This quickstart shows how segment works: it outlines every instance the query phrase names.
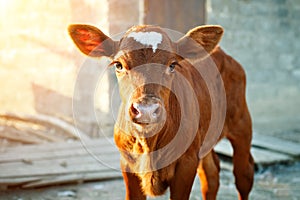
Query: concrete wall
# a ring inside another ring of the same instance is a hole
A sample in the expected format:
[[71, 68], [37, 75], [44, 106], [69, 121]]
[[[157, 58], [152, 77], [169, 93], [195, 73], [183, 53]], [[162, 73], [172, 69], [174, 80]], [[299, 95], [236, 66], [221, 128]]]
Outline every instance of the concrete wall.
[[300, 1], [295, 0], [208, 0], [207, 5], [207, 24], [221, 24], [225, 29], [225, 34], [221, 43], [222, 47], [245, 67], [248, 78], [248, 94], [247, 96], [254, 123], [254, 129], [259, 132], [277, 134], [282, 136], [291, 132], [300, 132], [300, 42]]
[[[22, 113], [27, 114], [34, 114], [39, 113], [69, 118], [73, 117], [72, 101], [74, 90], [74, 86], [77, 81], [77, 74], [83, 62], [86, 58], [76, 49], [67, 33], [67, 28], [70, 23], [88, 23], [101, 27], [104, 32], [108, 33], [108, 6], [106, 0], [95, 1], [91, 0], [67, 0], [55, 1], [47, 0], [41, 1], [29, 0], [27, 1], [15, 0], [10, 1], [0, 1], [0, 91], [0, 113], [8, 112], [18, 114]], [[81, 87], [86, 89], [90, 82], [89, 76], [95, 73], [92, 71], [87, 71], [85, 76], [87, 80]], [[105, 94], [108, 93], [108, 87], [102, 85], [100, 94], [104, 94], [98, 99], [104, 99]], [[87, 118], [89, 115], [82, 115]]]
[[191, 29], [197, 26], [205, 24], [206, 15], [205, 0], [163, 0], [144, 0], [144, 18], [143, 23], [148, 24], [152, 24], [164, 27], [169, 29], [178, 31], [182, 33], [185, 33]]
[[[119, 1], [115, 0], [104, 0], [96, 1], [90, 0], [36, 1], [32, 0], [26, 1], [13, 0], [0, 2], [0, 14], [1, 18], [0, 29], [0, 101], [1, 105], [0, 112], [29, 113], [35, 113], [37, 107], [42, 112], [50, 114], [59, 112], [57, 103], [51, 104], [51, 97], [50, 90], [58, 93], [55, 97], [62, 95], [66, 100], [68, 108], [64, 113], [73, 111], [69, 101], [73, 96], [74, 85], [79, 67], [85, 59], [73, 45], [67, 33], [67, 26], [71, 23], [86, 23], [93, 24], [99, 27], [106, 33], [112, 35], [121, 32], [142, 21], [146, 10], [140, 0]], [[225, 29], [225, 34], [221, 43], [224, 49], [238, 60], [245, 67], [248, 77], [248, 99], [254, 123], [254, 127], [258, 132], [287, 134], [291, 131], [300, 132], [300, 55], [300, 47], [299, 43], [300, 31], [300, 0], [207, 0], [207, 24], [221, 24]], [[112, 90], [106, 83], [110, 80], [113, 84], [112, 75], [106, 74], [101, 81], [100, 96], [95, 98], [102, 100], [97, 103], [101, 111], [107, 111], [109, 107], [108, 93]], [[93, 71], [87, 72], [86, 77], [93, 75]], [[45, 93], [50, 95], [49, 98], [45, 98]], [[57, 101], [64, 107], [62, 101]], [[34, 87], [34, 83], [40, 87]], [[83, 84], [81, 88], [87, 88]]]

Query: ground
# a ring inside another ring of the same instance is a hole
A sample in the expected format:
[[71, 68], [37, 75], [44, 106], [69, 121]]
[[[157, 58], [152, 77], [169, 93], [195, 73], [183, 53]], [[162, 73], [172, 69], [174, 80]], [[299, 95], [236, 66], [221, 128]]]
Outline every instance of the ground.
[[[18, 190], [4, 191], [0, 192], [0, 199], [11, 200], [120, 200], [124, 199], [125, 190], [122, 179], [115, 179], [117, 180], [112, 180], [97, 182], [93, 182], [81, 184], [60, 186], [43, 188], [31, 190]], [[280, 199], [289, 200], [295, 200], [300, 199], [300, 162], [293, 162], [293, 163], [282, 165], [274, 165], [263, 169], [255, 173], [255, 181], [253, 189], [251, 193], [251, 199], [260, 200], [282, 200]], [[237, 198], [233, 177], [231, 172], [224, 169], [221, 173], [221, 184], [217, 199], [224, 200], [238, 199]], [[200, 200], [200, 184], [197, 177], [195, 181], [190, 199], [193, 200]], [[168, 193], [167, 195], [157, 198], [151, 198], [149, 199], [168, 200]]]

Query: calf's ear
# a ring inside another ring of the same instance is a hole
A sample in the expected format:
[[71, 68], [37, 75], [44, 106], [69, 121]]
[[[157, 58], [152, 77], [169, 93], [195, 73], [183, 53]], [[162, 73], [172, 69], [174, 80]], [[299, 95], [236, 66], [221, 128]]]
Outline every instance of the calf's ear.
[[111, 38], [107, 36], [101, 31], [97, 28], [93, 26], [89, 25], [81, 24], [73, 24], [68, 27], [69, 36], [70, 35], [73, 41], [79, 49], [80, 51], [86, 55], [93, 57], [100, 57], [105, 56], [109, 57], [113, 55], [115, 52], [116, 42], [111, 39]]
[[196, 59], [202, 58], [206, 56], [216, 47], [220, 40], [223, 34], [223, 29], [221, 26], [213, 25], [206, 25], [204, 26], [200, 26], [190, 30], [187, 34], [177, 41], [177, 48], [178, 54], [185, 58]]

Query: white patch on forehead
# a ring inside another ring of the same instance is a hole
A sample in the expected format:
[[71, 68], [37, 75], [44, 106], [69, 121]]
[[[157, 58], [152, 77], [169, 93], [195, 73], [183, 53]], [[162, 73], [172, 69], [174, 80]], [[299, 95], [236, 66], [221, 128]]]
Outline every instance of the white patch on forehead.
[[132, 38], [136, 41], [142, 44], [147, 46], [151, 46], [153, 51], [153, 53], [155, 53], [158, 46], [162, 41], [162, 34], [157, 32], [153, 32], [154, 31], [150, 32], [132, 32], [126, 37]]

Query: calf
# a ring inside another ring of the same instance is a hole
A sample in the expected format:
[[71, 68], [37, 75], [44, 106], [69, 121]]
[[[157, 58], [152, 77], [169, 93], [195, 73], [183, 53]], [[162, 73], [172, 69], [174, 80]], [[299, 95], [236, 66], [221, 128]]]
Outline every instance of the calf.
[[144, 200], [148, 196], [162, 195], [169, 187], [171, 200], [185, 200], [189, 198], [195, 175], [198, 174], [200, 178], [203, 199], [216, 199], [219, 183], [219, 160], [212, 147], [223, 137], [227, 137], [231, 143], [234, 151], [233, 155], [234, 173], [239, 199], [247, 199], [253, 184], [253, 161], [250, 151], [252, 132], [251, 120], [245, 98], [245, 88], [246, 80], [244, 70], [235, 60], [223, 52], [217, 45], [223, 33], [222, 26], [201, 26], [193, 29], [180, 39], [174, 42], [162, 28], [148, 25], [133, 27], [127, 31], [120, 41], [114, 41], [95, 27], [88, 25], [69, 25], [69, 34], [79, 49], [85, 54], [92, 57], [99, 57], [106, 56], [112, 59], [111, 65], [115, 66], [115, 70], [120, 90], [121, 102], [118, 118], [115, 123], [114, 138], [121, 155], [121, 167], [126, 187], [126, 200]]

